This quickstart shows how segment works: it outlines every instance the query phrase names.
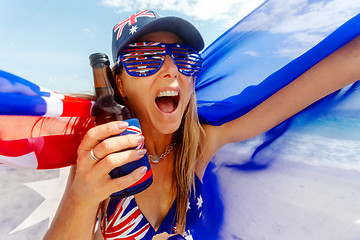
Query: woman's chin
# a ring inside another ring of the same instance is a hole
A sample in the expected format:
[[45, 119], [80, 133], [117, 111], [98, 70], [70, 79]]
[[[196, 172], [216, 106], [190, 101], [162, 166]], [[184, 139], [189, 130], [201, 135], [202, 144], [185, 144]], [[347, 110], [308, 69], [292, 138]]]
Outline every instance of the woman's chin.
[[163, 122], [158, 122], [154, 124], [154, 126], [156, 130], [159, 134], [163, 134], [166, 135], [175, 133], [179, 128], [180, 126], [181, 121], [175, 121], [177, 122], [172, 121], [172, 122], [165, 121]]

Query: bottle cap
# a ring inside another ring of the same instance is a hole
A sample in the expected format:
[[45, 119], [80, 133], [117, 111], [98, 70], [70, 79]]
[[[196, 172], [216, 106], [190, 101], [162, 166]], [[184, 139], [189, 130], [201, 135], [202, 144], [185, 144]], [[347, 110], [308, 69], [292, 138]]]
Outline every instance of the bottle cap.
[[110, 65], [109, 59], [107, 55], [104, 53], [94, 53], [89, 56], [89, 59], [91, 67], [96, 68], [101, 68], [105, 66], [103, 65]]

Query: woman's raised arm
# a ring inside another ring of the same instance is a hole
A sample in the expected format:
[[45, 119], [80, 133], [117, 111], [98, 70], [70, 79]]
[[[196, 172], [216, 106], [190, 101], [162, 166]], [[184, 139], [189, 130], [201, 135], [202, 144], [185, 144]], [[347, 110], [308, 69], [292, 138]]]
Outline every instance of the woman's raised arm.
[[205, 125], [204, 127], [206, 134], [205, 138], [207, 155], [205, 159], [211, 158], [220, 148], [226, 144], [240, 141], [248, 139], [263, 133], [287, 119], [323, 97], [360, 79], [360, 37], [357, 37], [315, 65], [302, 75], [249, 112], [243, 116], [239, 118], [217, 127]]

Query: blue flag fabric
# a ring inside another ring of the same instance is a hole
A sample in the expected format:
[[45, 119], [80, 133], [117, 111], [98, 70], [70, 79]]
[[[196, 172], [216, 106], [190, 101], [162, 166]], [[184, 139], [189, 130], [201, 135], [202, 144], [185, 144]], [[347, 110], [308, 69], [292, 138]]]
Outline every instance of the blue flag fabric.
[[[194, 230], [195, 239], [355, 239], [360, 233], [360, 215], [352, 214], [360, 211], [360, 206], [353, 197], [345, 197], [350, 193], [359, 197], [360, 178], [357, 174], [360, 170], [360, 160], [358, 148], [360, 144], [360, 128], [359, 83], [357, 82], [313, 104], [303, 111], [262, 135], [244, 142], [229, 145], [220, 151], [214, 158], [204, 177], [205, 203], [203, 219]], [[324, 25], [321, 16], [329, 14], [329, 5], [339, 1], [291, 1], [273, 0], [266, 1], [245, 18], [226, 32], [203, 52], [204, 62], [203, 70], [196, 83], [196, 90], [199, 106], [198, 111], [201, 122], [213, 125], [220, 125], [245, 114], [320, 61], [359, 35], [360, 31], [360, 5], [355, 1], [347, 4], [354, 7], [353, 12], [346, 12]], [[337, 204], [329, 204], [332, 200]]]
[[[250, 21], [272, 6], [276, 1], [271, 2], [265, 2], [263, 6], [258, 9], [219, 38], [209, 47], [203, 52], [204, 62], [202, 73], [196, 83], [196, 90], [199, 106], [199, 114], [201, 122], [213, 125], [220, 125], [243, 115], [255, 107], [269, 97], [274, 93], [298, 77], [307, 70], [327, 56], [360, 34], [360, 15], [356, 16], [337, 29], [315, 46], [300, 56], [290, 61], [289, 63], [282, 67], [284, 56], [279, 61], [267, 66], [272, 68], [266, 71], [255, 68], [263, 68], [265, 64], [270, 60], [267, 52], [261, 53], [255, 53], [255, 50], [252, 54], [261, 54], [264, 56], [251, 56], [252, 60], [250, 64], [245, 62], [249, 61], [249, 57], [244, 57], [246, 51], [251, 55], [248, 45], [253, 44], [266, 45], [260, 42], [272, 41], [272, 38], [282, 38], [266, 31], [270, 20], [266, 25], [254, 26], [254, 32], [246, 31], [245, 25]], [[258, 76], [253, 69], [262, 73]], [[251, 70], [247, 69], [251, 63]], [[262, 76], [269, 74], [266, 78]], [[272, 72], [279, 67], [279, 70]], [[285, 17], [282, 21], [287, 21]]]

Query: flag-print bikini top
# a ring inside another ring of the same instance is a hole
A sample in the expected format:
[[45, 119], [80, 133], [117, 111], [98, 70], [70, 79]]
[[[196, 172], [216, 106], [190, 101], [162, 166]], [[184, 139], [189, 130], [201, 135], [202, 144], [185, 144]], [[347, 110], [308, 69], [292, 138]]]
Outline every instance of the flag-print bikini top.
[[[111, 198], [108, 205], [105, 216], [101, 224], [101, 231], [104, 238], [108, 240], [115, 239], [151, 239], [154, 235], [166, 232], [170, 234], [176, 233], [175, 221], [176, 211], [176, 200], [172, 205], [157, 231], [154, 229], [142, 213], [136, 203], [134, 196], [133, 195], [128, 197], [120, 199]], [[201, 216], [203, 207], [202, 184], [199, 178], [195, 174], [195, 193], [192, 191], [188, 202], [188, 206], [186, 218], [186, 229], [187, 231], [192, 228], [197, 221]]]

